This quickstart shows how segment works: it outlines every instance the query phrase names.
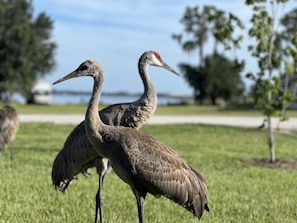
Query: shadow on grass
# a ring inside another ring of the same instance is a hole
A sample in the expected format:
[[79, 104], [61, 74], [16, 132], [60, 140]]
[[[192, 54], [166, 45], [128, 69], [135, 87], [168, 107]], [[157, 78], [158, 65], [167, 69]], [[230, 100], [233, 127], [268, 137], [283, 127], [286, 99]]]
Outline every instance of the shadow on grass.
[[19, 151], [32, 151], [45, 153], [44, 152], [54, 153], [58, 152], [57, 153], [61, 151], [62, 148], [52, 147], [53, 148], [37, 147], [31, 146], [33, 147], [24, 146], [20, 146], [16, 148]]
[[244, 159], [240, 159], [241, 162], [246, 163], [253, 165], [258, 166], [269, 168], [282, 169], [293, 169], [297, 170], [297, 161], [291, 160], [280, 159], [276, 159], [275, 162], [271, 162], [270, 159], [264, 158], [248, 158]]

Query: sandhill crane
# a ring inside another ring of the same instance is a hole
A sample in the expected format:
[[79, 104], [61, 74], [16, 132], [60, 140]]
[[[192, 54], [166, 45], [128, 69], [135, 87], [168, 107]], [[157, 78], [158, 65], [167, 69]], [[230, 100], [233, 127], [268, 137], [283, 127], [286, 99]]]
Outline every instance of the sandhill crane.
[[[19, 118], [18, 114], [14, 108], [8, 105], [6, 105], [0, 109], [0, 156], [2, 151], [6, 149], [7, 145], [13, 141], [18, 130], [19, 126]], [[11, 147], [10, 150], [10, 157], [12, 163], [13, 157], [13, 147]]]
[[[89, 142], [86, 135], [84, 120], [72, 131], [65, 142], [64, 146], [57, 156], [53, 164], [52, 173], [52, 178], [54, 186], [64, 192], [65, 192], [77, 174], [82, 173], [80, 172], [86, 173], [87, 168], [96, 167], [99, 178], [99, 185], [96, 197], [96, 206], [95, 223], [98, 223], [98, 215], [99, 213], [101, 223], [103, 222], [102, 204], [101, 197], [101, 189], [103, 185], [104, 177], [110, 168], [110, 164], [107, 160], [102, 158]], [[154, 51], [148, 51], [143, 53], [138, 62], [138, 70], [144, 86], [144, 92], [138, 100], [130, 103], [115, 104], [102, 109], [99, 113], [100, 117], [105, 124], [117, 126], [119, 125], [138, 129], [149, 119], [156, 109], [157, 103], [157, 93], [155, 87], [148, 74], [148, 65], [154, 65], [159, 66], [168, 70], [177, 75], [179, 74], [171, 68], [163, 61], [158, 53]], [[158, 64], [154, 63], [159, 60]]]
[[[100, 98], [104, 77], [103, 71], [99, 64], [93, 60], [88, 60], [83, 63], [75, 70], [61, 79], [57, 80], [54, 84], [73, 78], [83, 76], [92, 76], [94, 81], [93, 88], [93, 92], [87, 109], [85, 119], [85, 126], [88, 139], [101, 156], [108, 158], [115, 173], [125, 182], [129, 184], [137, 200], [138, 214], [139, 222], [144, 223], [144, 202], [147, 193], [157, 196], [164, 196], [172, 200], [188, 210], [200, 219], [202, 216], [204, 209], [208, 211], [208, 193], [205, 178], [197, 171], [190, 166], [169, 147], [154, 138], [134, 129], [121, 126], [117, 126], [105, 125], [98, 114], [98, 102]], [[155, 61], [157, 64], [161, 62]]]

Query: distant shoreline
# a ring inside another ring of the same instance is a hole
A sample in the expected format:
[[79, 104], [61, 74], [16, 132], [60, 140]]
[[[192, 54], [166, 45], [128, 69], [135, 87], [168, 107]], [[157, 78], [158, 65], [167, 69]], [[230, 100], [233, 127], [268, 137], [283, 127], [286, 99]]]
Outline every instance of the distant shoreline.
[[[89, 97], [90, 99], [91, 92], [64, 91], [53, 91], [52, 94], [52, 104], [65, 104], [70, 103], [87, 104], [89, 101]], [[105, 93], [103, 92], [101, 96], [101, 103], [107, 104], [111, 104], [127, 102], [131, 102], [137, 100], [140, 96], [142, 94], [134, 93], [119, 92], [113, 93]], [[184, 101], [191, 102], [192, 102], [192, 97], [188, 95], [169, 94], [161, 93], [159, 94], [158, 95], [158, 105], [177, 104], [179, 104]]]

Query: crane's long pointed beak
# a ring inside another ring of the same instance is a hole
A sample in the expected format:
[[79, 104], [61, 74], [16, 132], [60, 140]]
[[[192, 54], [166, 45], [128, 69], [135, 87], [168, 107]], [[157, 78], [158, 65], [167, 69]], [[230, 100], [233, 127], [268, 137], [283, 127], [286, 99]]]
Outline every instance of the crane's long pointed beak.
[[162, 62], [163, 66], [163, 68], [168, 69], [166, 70], [170, 71], [178, 76], [180, 76], [176, 71], [164, 62]]
[[66, 80], [77, 77], [78, 76], [76, 71], [74, 71], [69, 74], [54, 82], [53, 85], [57, 84]]

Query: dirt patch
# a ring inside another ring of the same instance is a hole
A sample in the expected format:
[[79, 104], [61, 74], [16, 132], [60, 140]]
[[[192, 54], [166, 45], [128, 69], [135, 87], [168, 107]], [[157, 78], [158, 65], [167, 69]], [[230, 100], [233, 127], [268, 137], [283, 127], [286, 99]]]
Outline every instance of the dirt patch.
[[242, 159], [239, 161], [246, 163], [257, 166], [260, 166], [269, 168], [284, 169], [293, 169], [297, 170], [297, 161], [280, 159], [276, 159], [273, 163], [269, 160], [271, 159], [261, 158], [248, 158], [246, 159]]

